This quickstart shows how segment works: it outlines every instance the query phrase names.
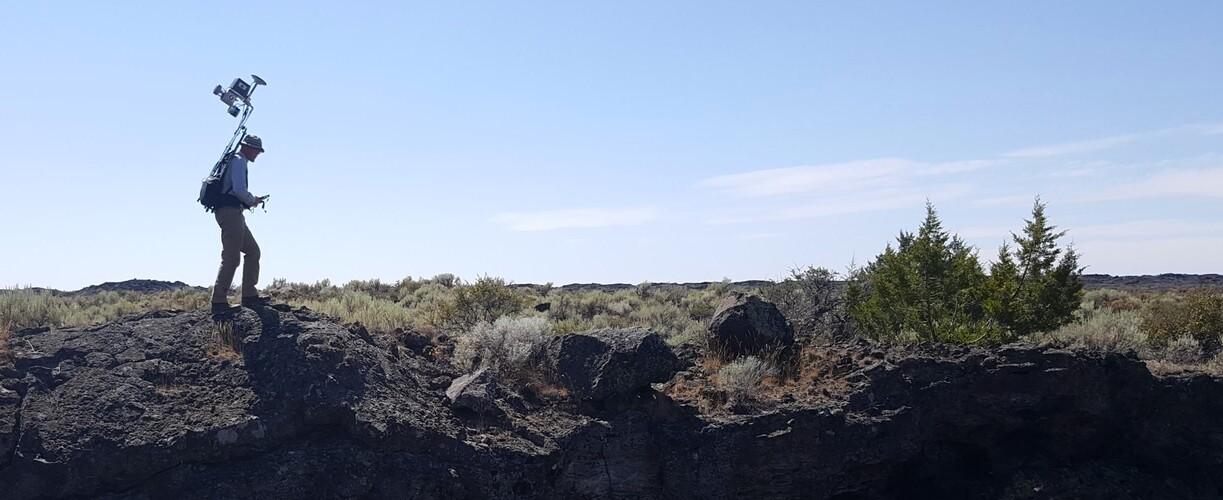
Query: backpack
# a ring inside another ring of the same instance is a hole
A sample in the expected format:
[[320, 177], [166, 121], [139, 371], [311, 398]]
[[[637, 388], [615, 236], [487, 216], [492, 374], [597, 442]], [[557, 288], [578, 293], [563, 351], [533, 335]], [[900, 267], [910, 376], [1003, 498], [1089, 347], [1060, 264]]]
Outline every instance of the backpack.
[[229, 159], [229, 154], [226, 157], [217, 163], [213, 168], [208, 176], [204, 178], [201, 185], [199, 197], [197, 201], [202, 204], [207, 212], [212, 212], [225, 201], [229, 197], [223, 192], [223, 180], [226, 173]]

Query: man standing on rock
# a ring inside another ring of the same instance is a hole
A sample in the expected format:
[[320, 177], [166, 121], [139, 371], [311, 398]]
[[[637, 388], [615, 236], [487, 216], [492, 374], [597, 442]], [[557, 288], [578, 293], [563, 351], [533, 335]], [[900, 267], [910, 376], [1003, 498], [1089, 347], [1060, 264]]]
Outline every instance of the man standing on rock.
[[267, 299], [259, 296], [256, 287], [259, 275], [260, 248], [245, 221], [243, 210], [251, 209], [265, 202], [268, 196], [255, 197], [248, 191], [248, 167], [264, 150], [259, 136], [248, 135], [241, 141], [239, 151], [228, 158], [221, 186], [222, 200], [214, 210], [215, 219], [221, 230], [222, 253], [220, 266], [212, 294], [212, 314], [221, 314], [230, 311], [227, 296], [239, 262], [239, 253], [245, 255], [241, 288], [241, 305], [249, 307], [264, 305]]

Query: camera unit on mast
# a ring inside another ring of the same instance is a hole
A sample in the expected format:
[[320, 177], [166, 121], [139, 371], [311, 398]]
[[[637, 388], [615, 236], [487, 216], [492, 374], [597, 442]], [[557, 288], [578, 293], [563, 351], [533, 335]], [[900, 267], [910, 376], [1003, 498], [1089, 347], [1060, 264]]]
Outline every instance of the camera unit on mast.
[[221, 162], [224, 162], [227, 155], [233, 152], [234, 145], [239, 143], [244, 138], [246, 131], [245, 124], [254, 108], [250, 98], [258, 86], [267, 85], [266, 81], [256, 75], [251, 74], [253, 85], [240, 78], [235, 78], [229, 88], [225, 89], [219, 84], [213, 90], [213, 94], [219, 97], [221, 101], [227, 105], [227, 113], [236, 118], [241, 112], [241, 116], [238, 126], [222, 154]]
[[233, 117], [240, 117], [239, 124], [218, 160], [202, 183], [198, 200], [209, 212], [215, 208], [216, 199], [221, 193], [221, 185], [228, 159], [237, 149], [246, 135], [246, 128], [245, 124], [253, 111], [251, 96], [258, 87], [267, 85], [266, 81], [256, 75], [251, 74], [253, 85], [240, 78], [235, 78], [227, 89], [218, 84], [212, 91], [226, 106], [228, 114]]

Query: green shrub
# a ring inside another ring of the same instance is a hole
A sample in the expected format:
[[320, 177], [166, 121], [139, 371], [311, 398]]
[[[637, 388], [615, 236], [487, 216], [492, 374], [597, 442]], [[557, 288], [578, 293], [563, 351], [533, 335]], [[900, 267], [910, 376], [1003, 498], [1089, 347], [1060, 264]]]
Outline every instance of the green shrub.
[[0, 366], [7, 364], [12, 362], [12, 356], [9, 348], [9, 344], [11, 336], [11, 328], [8, 324], [0, 323]]
[[552, 321], [553, 329], [553, 334], [561, 335], [581, 332], [592, 328], [589, 324], [589, 320], [583, 320], [580, 318], [569, 318], [561, 320], [556, 320]]
[[689, 292], [687, 289], [680, 287], [672, 287], [664, 288], [658, 287], [649, 296], [650, 301], [677, 306], [680, 305]]
[[1046, 206], [1037, 199], [1022, 235], [1014, 235], [1015, 248], [1003, 245], [987, 276], [978, 260], [975, 250], [944, 230], [933, 206], [927, 204], [927, 216], [916, 234], [901, 232], [894, 250], [890, 244], [882, 254], [864, 268], [852, 272], [847, 286], [846, 299], [850, 316], [865, 333], [877, 339], [892, 340], [909, 331], [920, 340], [958, 343], [997, 344], [1035, 333], [1052, 331], [1073, 321], [1082, 300], [1081, 268], [1075, 250], [1057, 248], [1057, 241], [1065, 234], [1050, 225], [1044, 211]]
[[729, 278], [723, 278], [721, 281], [709, 284], [705, 289], [705, 291], [715, 297], [720, 298], [726, 295], [730, 291], [731, 281]]
[[627, 316], [634, 309], [641, 306], [643, 301], [630, 291], [624, 291], [613, 293], [598, 291], [568, 292], [554, 292], [548, 297], [551, 302], [551, 307], [548, 314], [551, 319], [559, 321], [574, 318], [585, 320], [589, 320], [601, 315]]
[[397, 297], [397, 285], [385, 284], [376, 278], [369, 280], [353, 280], [345, 284], [342, 288], [346, 291], [353, 291], [366, 293], [372, 297], [380, 299], [393, 300]]
[[296, 300], [310, 300], [317, 301], [339, 296], [341, 289], [332, 285], [329, 279], [323, 279], [312, 284], [289, 282], [279, 278], [273, 280], [273, 284], [265, 289], [265, 293], [277, 299], [292, 303]]
[[612, 298], [608, 293], [597, 291], [582, 294], [574, 305], [577, 317], [585, 319], [591, 319], [599, 315], [613, 312], [611, 309]]
[[460, 284], [453, 286], [453, 308], [451, 316], [446, 322], [449, 327], [459, 331], [467, 331], [482, 323], [490, 323], [503, 316], [514, 315], [525, 309], [527, 301], [525, 296], [507, 285], [506, 281], [500, 278], [484, 276], [469, 284]]
[[692, 320], [689, 314], [678, 306], [669, 303], [652, 303], [633, 310], [628, 315], [629, 320], [626, 325], [641, 326], [649, 329], [667, 338], [684, 333], [693, 325], [701, 326], [698, 322]]
[[690, 298], [685, 298], [683, 306], [687, 311], [690, 318], [695, 321], [701, 322], [705, 322], [710, 320], [716, 311], [716, 306], [712, 301], [706, 300], [702, 297], [694, 299]]
[[1148, 335], [1153, 346], [1162, 347], [1176, 339], [1186, 336], [1192, 337], [1211, 353], [1221, 349], [1219, 337], [1223, 334], [1223, 290], [1215, 289], [1198, 289], [1180, 294], [1173, 294], [1150, 302], [1142, 311], [1141, 329]]
[[396, 302], [408, 311], [411, 318], [412, 325], [418, 329], [425, 327], [433, 329], [442, 329], [449, 325], [454, 315], [454, 290], [432, 282], [423, 281], [411, 286], [402, 286], [398, 288]]
[[1015, 249], [1004, 244], [999, 251], [997, 262], [992, 263], [988, 282], [989, 294], [985, 307], [991, 318], [1008, 330], [1011, 336], [1025, 336], [1033, 333], [1051, 331], [1071, 322], [1082, 301], [1081, 268], [1078, 264], [1078, 254], [1072, 249], [1061, 250], [1056, 243], [1066, 233], [1049, 224], [1044, 212], [1045, 206], [1038, 198], [1034, 203], [1031, 219], [1027, 219], [1023, 235], [1013, 235]]
[[634, 323], [630, 318], [620, 315], [601, 313], [584, 322], [587, 329], [614, 328], [622, 328], [634, 325]]
[[1005, 332], [987, 317], [982, 305], [986, 295], [986, 276], [973, 249], [959, 238], [946, 232], [932, 205], [927, 204], [927, 215], [916, 234], [903, 232], [898, 236], [896, 249], [890, 245], [872, 262], [851, 274], [846, 294], [849, 313], [867, 335], [880, 340], [893, 340], [906, 331], [914, 332], [921, 340], [956, 343], [997, 343], [1007, 339]]
[[1127, 291], [1110, 289], [1098, 289], [1085, 291], [1081, 304], [1081, 309], [1101, 310], [1103, 309], [1137, 311], [1143, 307], [1144, 302], [1142, 297], [1136, 294]]
[[704, 341], [707, 331], [706, 327], [702, 323], [692, 322], [681, 332], [663, 339], [672, 347], [687, 343], [691, 343], [701, 345]]

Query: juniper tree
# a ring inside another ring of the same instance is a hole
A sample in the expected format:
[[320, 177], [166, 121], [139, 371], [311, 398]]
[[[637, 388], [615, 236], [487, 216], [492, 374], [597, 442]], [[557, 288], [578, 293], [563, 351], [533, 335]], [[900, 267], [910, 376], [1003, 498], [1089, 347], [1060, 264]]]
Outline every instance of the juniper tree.
[[1059, 249], [1056, 242], [1067, 233], [1050, 224], [1045, 214], [1045, 205], [1038, 197], [1034, 202], [1031, 218], [1026, 220], [1022, 235], [1012, 234], [1014, 247], [1006, 243], [1000, 248], [997, 262], [992, 264], [989, 281], [990, 297], [986, 304], [989, 314], [1013, 335], [1020, 336], [1038, 332], [1051, 331], [1071, 322], [1082, 299], [1081, 268], [1078, 263], [1078, 254], [1071, 248]]
[[890, 244], [873, 262], [853, 273], [847, 291], [850, 313], [865, 332], [875, 338], [890, 339], [913, 334], [921, 340], [967, 343], [997, 342], [1000, 332], [986, 317], [983, 305], [986, 295], [986, 276], [973, 248], [945, 230], [933, 206], [927, 203], [926, 217], [916, 233], [900, 232], [894, 249]]

